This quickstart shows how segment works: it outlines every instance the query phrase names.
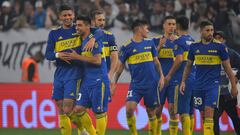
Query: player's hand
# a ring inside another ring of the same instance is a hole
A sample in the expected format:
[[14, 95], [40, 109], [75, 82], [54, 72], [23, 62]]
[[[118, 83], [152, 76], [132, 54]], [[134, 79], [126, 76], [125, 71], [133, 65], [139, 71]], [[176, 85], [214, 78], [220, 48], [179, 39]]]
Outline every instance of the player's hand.
[[171, 41], [175, 41], [177, 38], [178, 37], [174, 34], [171, 34], [169, 38]]
[[63, 60], [64, 61], [69, 64], [71, 64], [70, 59], [67, 58], [67, 53], [63, 52], [59, 52], [59, 59]]
[[238, 91], [236, 85], [235, 86], [231, 88], [231, 94], [233, 97], [237, 97], [238, 93]]
[[179, 89], [181, 94], [184, 95], [185, 89], [185, 82], [181, 82], [180, 89]]
[[170, 80], [171, 80], [171, 77], [168, 75], [167, 75], [164, 80], [165, 85], [168, 85]]
[[79, 55], [78, 53], [77, 55], [77, 52], [75, 50], [71, 49], [71, 52], [66, 53], [66, 58], [70, 60], [77, 60]]
[[114, 96], [116, 89], [116, 83], [111, 83], [110, 86], [110, 90], [111, 96]]
[[83, 48], [84, 51], [90, 51], [91, 52], [93, 50], [95, 42], [95, 38], [90, 38], [89, 40]]
[[163, 88], [165, 84], [164, 82], [165, 78], [162, 74], [162, 76], [160, 78], [158, 85], [158, 89], [160, 92]]
[[160, 40], [158, 45], [157, 48], [158, 51], [161, 49], [166, 42], [167, 38], [164, 36], [159, 39]]

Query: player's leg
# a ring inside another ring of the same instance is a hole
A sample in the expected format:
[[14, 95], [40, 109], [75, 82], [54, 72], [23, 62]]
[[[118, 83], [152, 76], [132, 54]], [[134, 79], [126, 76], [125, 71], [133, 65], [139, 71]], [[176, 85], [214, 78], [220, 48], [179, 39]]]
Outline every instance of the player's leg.
[[157, 127], [158, 123], [156, 115], [156, 107], [158, 104], [158, 100], [157, 89], [158, 85], [156, 84], [158, 84], [156, 81], [155, 85], [152, 86], [152, 88], [146, 89], [143, 96], [144, 96], [144, 103], [147, 109], [147, 112], [149, 120], [149, 135], [156, 135], [157, 133]]
[[157, 124], [157, 135], [161, 135], [162, 134], [161, 130], [162, 122], [162, 112], [166, 99], [166, 95], [167, 87], [165, 87], [160, 91], [162, 92], [156, 91], [158, 92], [157, 97], [158, 95], [158, 102], [159, 104], [156, 109], [156, 115], [158, 123]]
[[237, 134], [238, 135], [240, 135], [240, 127], [239, 129], [240, 125], [240, 118], [238, 116], [236, 105], [237, 101], [236, 99], [232, 99], [228, 101], [224, 104], [224, 109], [230, 117], [233, 123], [235, 131]]
[[138, 91], [135, 87], [131, 86], [128, 91], [126, 102], [126, 114], [127, 122], [129, 129], [131, 133], [131, 135], [137, 135], [138, 133], [137, 134], [136, 122], [136, 118], [134, 114], [135, 108], [136, 110], [137, 105], [141, 99], [143, 97], [138, 93], [139, 89]]
[[64, 96], [63, 105], [63, 109], [65, 113], [66, 114], [67, 114], [71, 121], [78, 127], [79, 133], [80, 135], [83, 131], [84, 133], [84, 129], [81, 123], [78, 119], [78, 118], [74, 112], [73, 107], [74, 109], [75, 103], [75, 102], [77, 95], [78, 91], [79, 93], [80, 88], [80, 84], [81, 80], [79, 79], [74, 79], [70, 80], [64, 81]]
[[[192, 93], [191, 92], [190, 106], [190, 111], [189, 116], [190, 114], [190, 124], [191, 122], [190, 126], [191, 124], [190, 129], [191, 135], [193, 134], [194, 126], [195, 121], [194, 120], [194, 104], [193, 106], [194, 102]], [[193, 93], [193, 90], [192, 91]]]
[[75, 112], [77, 116], [79, 122], [87, 131], [90, 135], [96, 135], [96, 131], [92, 123], [92, 120], [88, 113], [86, 109], [87, 108], [91, 107], [91, 102], [90, 95], [91, 95], [93, 91], [92, 91], [93, 89], [87, 86], [86, 87], [87, 82], [83, 82], [82, 84], [76, 100], [76, 105], [74, 109]]
[[217, 85], [211, 88], [206, 90], [205, 93], [205, 100], [204, 117], [204, 135], [213, 135], [214, 133], [213, 127], [214, 125], [213, 119], [214, 111], [214, 107], [215, 109], [218, 105], [219, 97], [219, 86]]
[[71, 123], [70, 119], [64, 112], [63, 106], [64, 90], [63, 82], [58, 80], [54, 79], [54, 83], [53, 84], [54, 86], [52, 98], [53, 99], [56, 101], [56, 104], [58, 108], [59, 119], [59, 123], [61, 134], [62, 135], [71, 135], [72, 131]]
[[100, 80], [98, 84], [97, 82], [95, 89], [93, 91], [91, 99], [92, 101], [92, 108], [95, 115], [96, 121], [96, 126], [97, 134], [100, 135], [105, 135], [106, 130], [107, 126], [107, 114], [108, 102], [108, 98], [110, 94], [110, 90], [108, 81], [103, 82], [101, 81]]
[[213, 116], [214, 122], [214, 135], [220, 135], [219, 123], [219, 119], [222, 114], [224, 110], [223, 109], [224, 102], [224, 98], [225, 97], [221, 96], [220, 95], [219, 104], [218, 108], [215, 108], [214, 111], [214, 118]]
[[177, 103], [177, 99], [174, 99], [174, 97], [178, 97], [174, 95], [177, 94], [175, 95], [179, 94], [175, 91], [178, 91], [178, 87], [180, 86], [174, 84], [172, 85], [170, 85], [167, 91], [167, 97], [168, 101], [169, 105], [168, 103], [168, 108], [170, 116], [169, 131], [170, 135], [177, 135], [178, 129], [178, 122], [179, 122], [177, 114], [174, 110], [176, 110], [175, 107], [177, 107], [176, 104], [173, 103]]

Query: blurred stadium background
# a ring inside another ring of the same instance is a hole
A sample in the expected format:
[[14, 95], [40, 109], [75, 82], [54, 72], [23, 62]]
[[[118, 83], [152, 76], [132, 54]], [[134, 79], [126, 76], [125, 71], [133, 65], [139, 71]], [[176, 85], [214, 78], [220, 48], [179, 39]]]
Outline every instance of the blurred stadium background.
[[[40, 76], [41, 84], [30, 84], [21, 82], [21, 65], [23, 58], [37, 51], [45, 52], [47, 38], [49, 30], [60, 24], [57, 18], [57, 10], [60, 4], [66, 2], [75, 8], [76, 14], [87, 14], [92, 8], [103, 8], [106, 13], [106, 29], [115, 34], [117, 44], [120, 46], [131, 37], [132, 34], [129, 29], [129, 24], [135, 20], [144, 18], [148, 20], [150, 24], [152, 32], [150, 37], [162, 34], [162, 21], [164, 16], [171, 15], [177, 16], [180, 15], [185, 15], [189, 17], [191, 21], [190, 33], [197, 41], [199, 38], [199, 22], [203, 20], [209, 20], [213, 22], [216, 30], [220, 30], [224, 31], [227, 37], [227, 45], [240, 53], [240, 0], [42, 0], [42, 5], [35, 5], [36, 0], [10, 0], [8, 1], [0, 0], [1, 9], [0, 10], [0, 104], [0, 135], [17, 135], [43, 134], [48, 135], [59, 134], [58, 127], [58, 121], [56, 107], [54, 103], [51, 99], [52, 80], [55, 67], [53, 63], [46, 61], [46, 60], [39, 64]], [[109, 107], [109, 117], [108, 130], [107, 134], [121, 135], [128, 134], [126, 130], [127, 127], [125, 117], [124, 101], [130, 79], [127, 68], [120, 79], [120, 83], [117, 88], [117, 93]], [[138, 129], [143, 130], [147, 129], [147, 115], [142, 104], [140, 104], [136, 112]], [[226, 134], [234, 134], [233, 130], [233, 126], [230, 119], [224, 114], [220, 121], [221, 130]], [[196, 134], [202, 130], [200, 115], [197, 110], [195, 113], [195, 126]], [[165, 106], [164, 111], [164, 117], [163, 130], [167, 130], [169, 119], [167, 108]], [[148, 132], [144, 131], [141, 134], [145, 134]], [[181, 129], [181, 125], [179, 122], [179, 129]]]

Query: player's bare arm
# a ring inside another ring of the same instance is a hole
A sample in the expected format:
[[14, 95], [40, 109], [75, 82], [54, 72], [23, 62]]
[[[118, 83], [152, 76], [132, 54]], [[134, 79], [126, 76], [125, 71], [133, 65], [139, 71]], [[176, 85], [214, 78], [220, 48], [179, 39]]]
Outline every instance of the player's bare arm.
[[112, 51], [111, 54], [111, 65], [110, 70], [108, 74], [109, 76], [109, 78], [111, 81], [114, 73], [117, 69], [118, 56], [118, 52], [116, 51]]
[[159, 88], [161, 91], [164, 86], [164, 77], [163, 72], [161, 66], [161, 64], [157, 57], [153, 57], [155, 58], [153, 59], [157, 70], [158, 71], [160, 76], [159, 84]]
[[187, 79], [191, 71], [192, 65], [193, 65], [193, 61], [189, 60], [188, 60], [183, 73], [182, 81], [180, 87], [180, 91], [184, 96], [185, 86], [185, 82]]
[[222, 64], [224, 68], [224, 69], [228, 76], [231, 83], [232, 88], [231, 86], [231, 92], [232, 96], [235, 96], [233, 97], [237, 96], [238, 92], [237, 91], [237, 86], [235, 77], [232, 71], [232, 70], [229, 59], [224, 61], [223, 60]]

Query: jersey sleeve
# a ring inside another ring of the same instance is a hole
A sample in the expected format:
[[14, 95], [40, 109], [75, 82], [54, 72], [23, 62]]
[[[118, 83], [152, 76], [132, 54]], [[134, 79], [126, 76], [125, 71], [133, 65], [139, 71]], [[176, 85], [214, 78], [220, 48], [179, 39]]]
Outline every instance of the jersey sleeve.
[[97, 41], [101, 40], [102, 36], [103, 38], [104, 32], [102, 29], [98, 28], [92, 28], [90, 29], [91, 33], [88, 37], [90, 38], [94, 37], [96, 41]]
[[174, 47], [173, 52], [174, 50], [174, 56], [181, 55], [183, 55], [184, 51], [183, 47], [182, 47], [180, 42], [182, 41], [178, 40], [175, 40], [174, 43]]
[[188, 60], [194, 61], [195, 59], [194, 55], [194, 51], [193, 46], [195, 45], [190, 45], [188, 56]]
[[101, 42], [95, 42], [95, 44], [93, 48], [92, 53], [94, 55], [101, 54], [102, 52], [102, 47]]
[[118, 49], [117, 45], [115, 41], [115, 38], [113, 34], [112, 34], [110, 35], [109, 36], [109, 42], [110, 52], [114, 51], [118, 51]]
[[220, 53], [219, 54], [222, 61], [224, 61], [228, 59], [229, 57], [227, 47], [225, 45], [221, 44], [220, 47]]
[[154, 42], [151, 43], [153, 43], [151, 51], [152, 51], [152, 55], [153, 57], [157, 57], [158, 55], [156, 47]]
[[156, 47], [158, 46], [160, 40], [161, 39], [156, 37], [152, 39]]
[[45, 53], [45, 58], [48, 60], [52, 60], [50, 61], [55, 60], [57, 59], [55, 55], [56, 55], [55, 48], [55, 43], [53, 39], [53, 34], [52, 30], [49, 34], [48, 38], [47, 45]]
[[126, 47], [124, 46], [122, 46], [119, 53], [119, 59], [122, 63], [126, 63], [125, 62], [127, 58], [127, 56]]

